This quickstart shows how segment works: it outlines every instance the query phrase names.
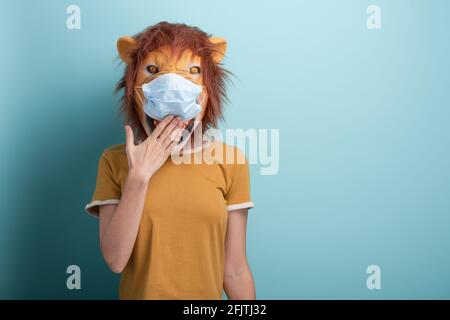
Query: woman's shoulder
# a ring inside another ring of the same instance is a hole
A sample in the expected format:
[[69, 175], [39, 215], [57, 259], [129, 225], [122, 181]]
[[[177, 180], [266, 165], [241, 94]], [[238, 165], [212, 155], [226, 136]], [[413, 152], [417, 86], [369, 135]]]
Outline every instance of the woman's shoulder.
[[246, 163], [246, 157], [244, 152], [238, 147], [234, 145], [228, 144], [224, 142], [219, 140], [212, 141], [212, 146], [214, 149], [213, 153], [215, 157], [217, 162], [224, 164], [231, 164], [229, 165], [238, 164], [242, 164]]
[[104, 151], [112, 155], [122, 154], [125, 153], [125, 144], [115, 144], [106, 148]]
[[126, 157], [125, 144], [114, 144], [104, 149], [103, 154], [102, 156], [107, 157], [109, 161], [113, 163], [114, 164], [119, 165], [125, 160], [126, 163]]

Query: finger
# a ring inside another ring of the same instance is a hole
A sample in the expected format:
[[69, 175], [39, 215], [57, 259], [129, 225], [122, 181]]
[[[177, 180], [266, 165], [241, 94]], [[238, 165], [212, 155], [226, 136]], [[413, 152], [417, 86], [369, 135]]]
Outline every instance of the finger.
[[178, 143], [181, 137], [181, 134], [180, 137], [172, 141], [166, 148], [165, 152], [169, 154], [172, 153], [173, 150]]
[[179, 143], [185, 134], [185, 129], [183, 128], [179, 128], [172, 134], [170, 139], [166, 139], [165, 148], [168, 148], [174, 141], [175, 145]]
[[172, 133], [167, 136], [164, 140], [163, 143], [164, 147], [167, 147], [171, 142], [175, 140], [180, 141], [182, 134], [184, 130], [182, 127], [177, 126], [172, 132]]
[[173, 120], [174, 116], [172, 115], [168, 115], [158, 124], [151, 135], [156, 138], [160, 135], [168, 124]]
[[182, 125], [181, 119], [178, 117], [176, 117], [168, 124], [159, 137], [162, 143], [163, 142], [171, 135], [174, 130], [181, 127]]
[[130, 126], [128, 125], [125, 126], [126, 142], [126, 148], [128, 148], [128, 149], [135, 146], [134, 143], [134, 135], [132, 130]]

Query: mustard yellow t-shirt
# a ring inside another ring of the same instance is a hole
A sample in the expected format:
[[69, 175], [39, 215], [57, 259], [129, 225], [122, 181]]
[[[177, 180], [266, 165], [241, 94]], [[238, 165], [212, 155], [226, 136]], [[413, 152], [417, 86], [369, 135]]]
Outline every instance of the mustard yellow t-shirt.
[[[183, 163], [170, 157], [152, 177], [149, 184], [137, 238], [129, 261], [121, 276], [120, 289], [120, 299], [222, 299], [225, 253], [225, 241], [228, 212], [237, 209], [254, 207], [250, 195], [248, 162], [239, 149], [215, 140], [206, 148], [188, 155], [192, 163]], [[128, 165], [124, 143], [106, 148], [99, 159], [96, 186], [91, 202], [86, 205], [85, 210], [96, 217], [100, 205], [119, 203], [128, 171]]]

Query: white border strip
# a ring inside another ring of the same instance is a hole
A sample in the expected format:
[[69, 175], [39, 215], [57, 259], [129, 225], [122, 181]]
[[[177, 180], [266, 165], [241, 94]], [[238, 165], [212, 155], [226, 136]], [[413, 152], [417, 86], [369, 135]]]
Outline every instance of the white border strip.
[[113, 204], [117, 204], [121, 201], [118, 199], [109, 199], [107, 200], [97, 200], [87, 204], [85, 207], [85, 211], [89, 214], [95, 217], [99, 216], [98, 215], [88, 210], [91, 208], [95, 206]]
[[227, 207], [228, 211], [238, 210], [240, 209], [249, 208], [249, 209], [254, 207], [254, 203], [252, 202], [247, 202], [243, 203], [235, 204], [230, 205]]

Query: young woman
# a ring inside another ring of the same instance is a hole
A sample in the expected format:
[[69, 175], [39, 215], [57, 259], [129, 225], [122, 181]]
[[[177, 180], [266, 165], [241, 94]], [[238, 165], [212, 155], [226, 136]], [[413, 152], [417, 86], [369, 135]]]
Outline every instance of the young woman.
[[219, 38], [212, 38], [198, 28], [185, 25], [162, 22], [132, 37], [121, 37], [118, 42], [119, 57], [126, 63], [125, 73], [117, 88], [124, 90], [122, 109], [126, 116], [126, 143], [111, 146], [104, 150], [99, 160], [96, 187], [92, 200], [85, 207], [86, 211], [99, 217], [101, 250], [106, 262], [114, 272], [121, 273], [120, 299], [222, 299], [223, 289], [229, 299], [255, 299], [255, 286], [246, 255], [247, 210], [253, 207], [250, 194], [248, 162], [237, 148], [207, 137], [196, 139], [195, 134], [215, 127], [222, 116], [222, 106], [225, 95], [226, 72], [220, 65], [226, 49], [226, 40]]

